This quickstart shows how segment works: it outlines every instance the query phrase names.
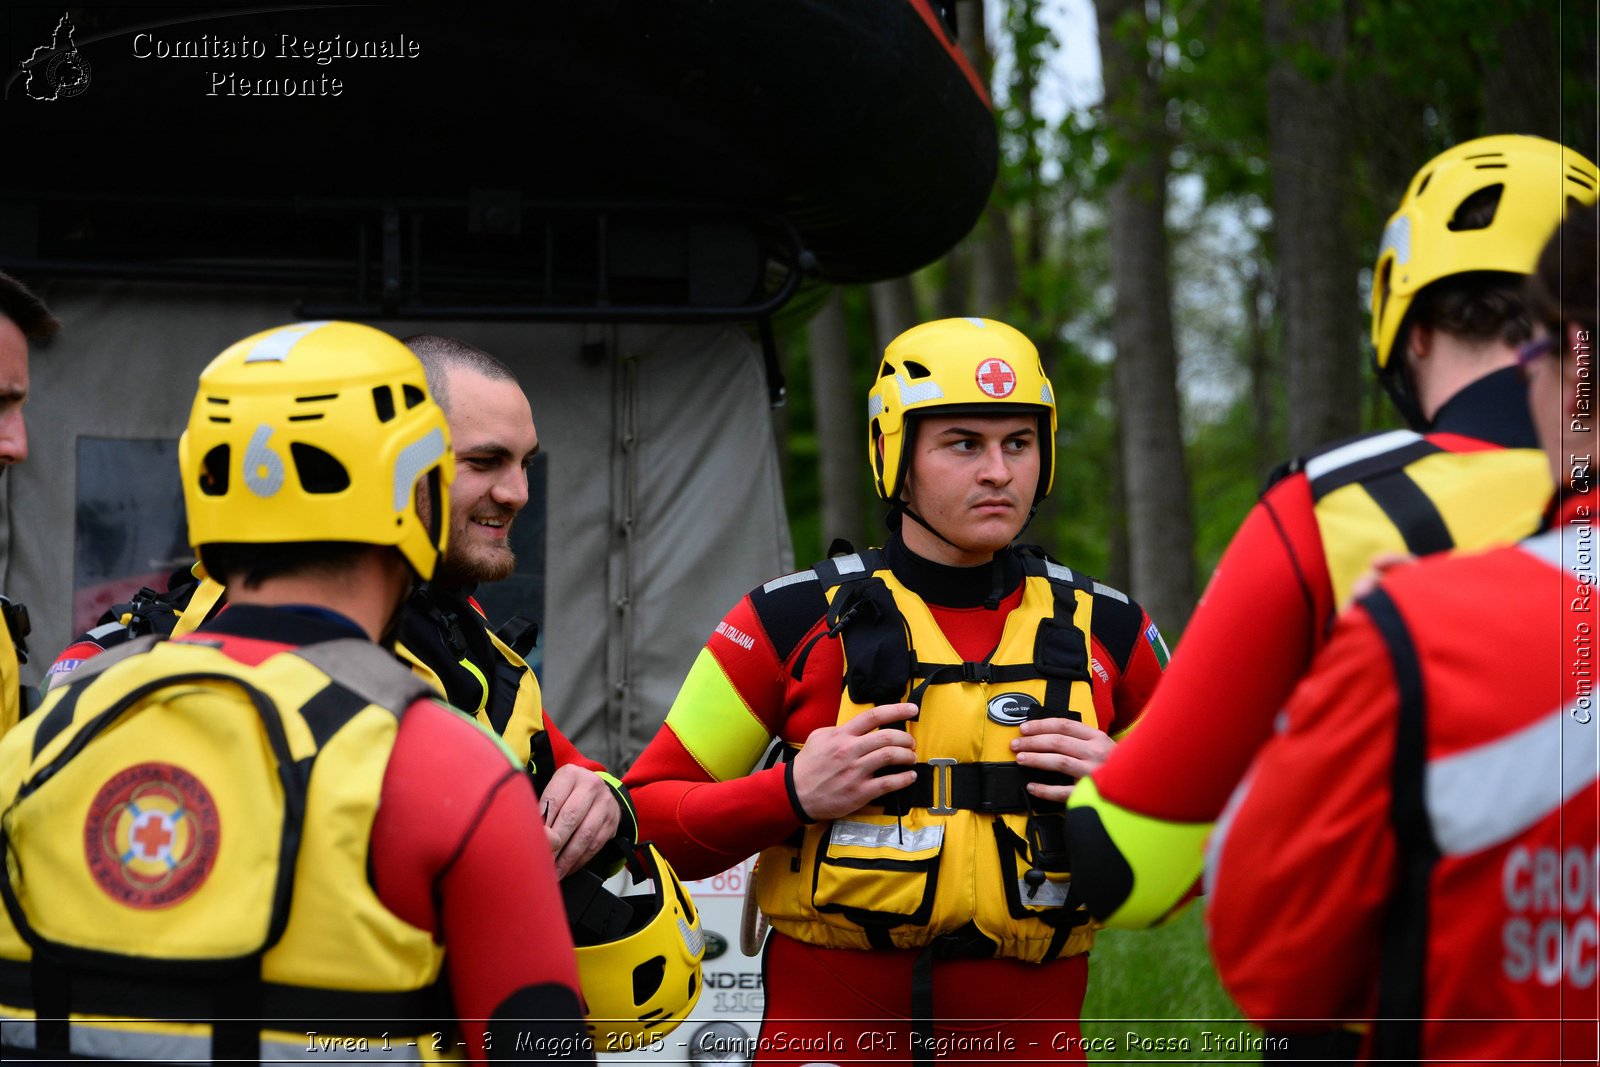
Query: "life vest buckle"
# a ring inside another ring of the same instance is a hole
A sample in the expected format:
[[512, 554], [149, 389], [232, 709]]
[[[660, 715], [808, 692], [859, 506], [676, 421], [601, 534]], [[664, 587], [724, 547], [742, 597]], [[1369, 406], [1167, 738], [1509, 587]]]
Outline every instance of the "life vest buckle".
[[958, 761], [952, 758], [931, 758], [926, 761], [931, 769], [931, 785], [932, 801], [928, 809], [933, 815], [955, 815], [958, 809], [952, 804], [954, 799], [952, 777], [954, 768]]

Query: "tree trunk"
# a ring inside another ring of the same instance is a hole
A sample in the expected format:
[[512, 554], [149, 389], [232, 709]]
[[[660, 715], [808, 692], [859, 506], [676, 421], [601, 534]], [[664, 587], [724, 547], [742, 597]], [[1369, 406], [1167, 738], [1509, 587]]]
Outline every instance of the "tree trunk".
[[1358, 267], [1350, 233], [1346, 196], [1353, 179], [1342, 118], [1346, 113], [1343, 80], [1336, 68], [1315, 74], [1302, 70], [1298, 59], [1310, 55], [1336, 63], [1345, 53], [1348, 38], [1342, 10], [1316, 20], [1310, 14], [1327, 8], [1315, 0], [1265, 0], [1263, 11], [1267, 41], [1272, 57], [1268, 80], [1268, 113], [1278, 276], [1288, 403], [1287, 428], [1290, 448], [1297, 453], [1358, 431], [1361, 365], [1358, 326], [1361, 320], [1356, 288]]
[[1561, 79], [1552, 61], [1561, 55], [1556, 23], [1551, 10], [1536, 5], [1520, 17], [1510, 20], [1500, 33], [1498, 54], [1482, 58], [1485, 134], [1515, 133], [1532, 134], [1559, 141], [1561, 137]]
[[836, 287], [807, 327], [814, 414], [818, 447], [822, 547], [825, 552], [831, 540], [843, 536], [859, 546], [865, 543], [864, 474], [863, 435], [860, 418], [863, 403], [853, 382], [847, 324], [842, 291]]
[[1129, 534], [1130, 592], [1163, 628], [1176, 632], [1184, 627], [1194, 602], [1193, 531], [1179, 411], [1165, 213], [1170, 146], [1163, 122], [1166, 107], [1147, 59], [1148, 24], [1143, 0], [1095, 0], [1106, 91], [1105, 107], [1121, 165], [1108, 196], [1112, 278], [1115, 295], [1115, 383]]
[[1245, 271], [1244, 284], [1247, 360], [1252, 410], [1252, 433], [1257, 483], [1262, 483], [1280, 460], [1276, 429], [1280, 390], [1270, 342], [1270, 327], [1264, 307], [1269, 266], [1262, 255], [1250, 258]]
[[921, 321], [916, 304], [915, 294], [909, 277], [900, 277], [868, 286], [873, 318], [877, 350], [873, 355], [878, 357], [893, 339]]
[[[991, 195], [990, 204], [964, 243], [970, 248], [970, 287], [968, 300], [961, 314], [1006, 319], [1019, 290], [1018, 272], [1009, 217]], [[993, 57], [987, 41], [983, 2], [979, 0], [961, 0], [957, 6], [960, 46], [993, 98]]]

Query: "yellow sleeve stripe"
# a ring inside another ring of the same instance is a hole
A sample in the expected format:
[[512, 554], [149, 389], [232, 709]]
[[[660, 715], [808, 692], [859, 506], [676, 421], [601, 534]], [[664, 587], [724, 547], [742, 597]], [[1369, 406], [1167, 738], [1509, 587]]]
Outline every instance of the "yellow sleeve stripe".
[[1189, 891], [1201, 877], [1204, 860], [1204, 848], [1213, 824], [1172, 822], [1141, 815], [1105, 800], [1090, 777], [1077, 783], [1067, 803], [1069, 809], [1092, 808], [1098, 814], [1103, 831], [1132, 871], [1132, 889], [1127, 899], [1105, 919], [1104, 925], [1111, 928], [1142, 929], [1164, 923], [1173, 917]]
[[688, 752], [715, 781], [726, 781], [748, 774], [772, 740], [766, 728], [749, 708], [711, 652], [702, 648], [671, 707], [665, 721]]

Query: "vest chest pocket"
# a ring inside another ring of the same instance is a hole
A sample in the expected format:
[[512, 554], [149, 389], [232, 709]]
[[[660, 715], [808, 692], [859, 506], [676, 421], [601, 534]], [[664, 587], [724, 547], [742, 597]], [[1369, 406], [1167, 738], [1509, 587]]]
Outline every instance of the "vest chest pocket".
[[919, 824], [913, 813], [899, 819], [888, 815], [859, 815], [834, 821], [817, 851], [813, 898], [817, 911], [838, 913], [861, 926], [881, 928], [906, 924], [926, 924], [931, 917], [945, 828], [942, 822]]

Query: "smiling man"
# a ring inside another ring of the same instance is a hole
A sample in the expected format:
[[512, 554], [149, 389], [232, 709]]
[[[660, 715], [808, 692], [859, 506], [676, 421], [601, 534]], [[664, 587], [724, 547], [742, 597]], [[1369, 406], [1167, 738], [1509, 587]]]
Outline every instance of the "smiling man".
[[449, 418], [456, 461], [447, 551], [433, 580], [414, 594], [400, 620], [400, 651], [420, 673], [431, 674], [454, 705], [487, 721], [531, 771], [541, 799], [547, 834], [562, 878], [589, 862], [621, 829], [633, 838], [634, 818], [624, 790], [602, 765], [581, 755], [544, 714], [540, 687], [533, 672], [508, 641], [494, 631], [471, 594], [478, 584], [502, 580], [513, 574], [516, 558], [509, 537], [515, 518], [529, 500], [527, 469], [540, 449], [528, 399], [510, 369], [494, 357], [459, 340], [435, 335], [414, 335], [403, 342], [423, 363], [430, 390]]
[[[1096, 768], [1137, 717], [1159, 676], [1166, 650], [1153, 623], [1128, 597], [1014, 542], [1050, 489], [1055, 467], [1056, 400], [1033, 343], [1007, 324], [981, 319], [949, 319], [916, 326], [889, 344], [869, 396], [869, 460], [894, 533], [883, 548], [833, 558], [753, 590], [724, 617], [701, 652], [659, 732], [627, 776], [645, 833], [688, 878], [712, 875], [761, 850], [756, 895], [773, 928], [764, 959], [766, 1010], [756, 1062], [813, 1059], [815, 1050], [877, 1050], [876, 1062], [1032, 1059], [1043, 1046], [1085, 1059], [1076, 1025], [1087, 978], [1088, 916], [1067, 905], [1068, 865], [1062, 846], [1063, 802], [1076, 778]], [[770, 745], [777, 761], [752, 773]]]

